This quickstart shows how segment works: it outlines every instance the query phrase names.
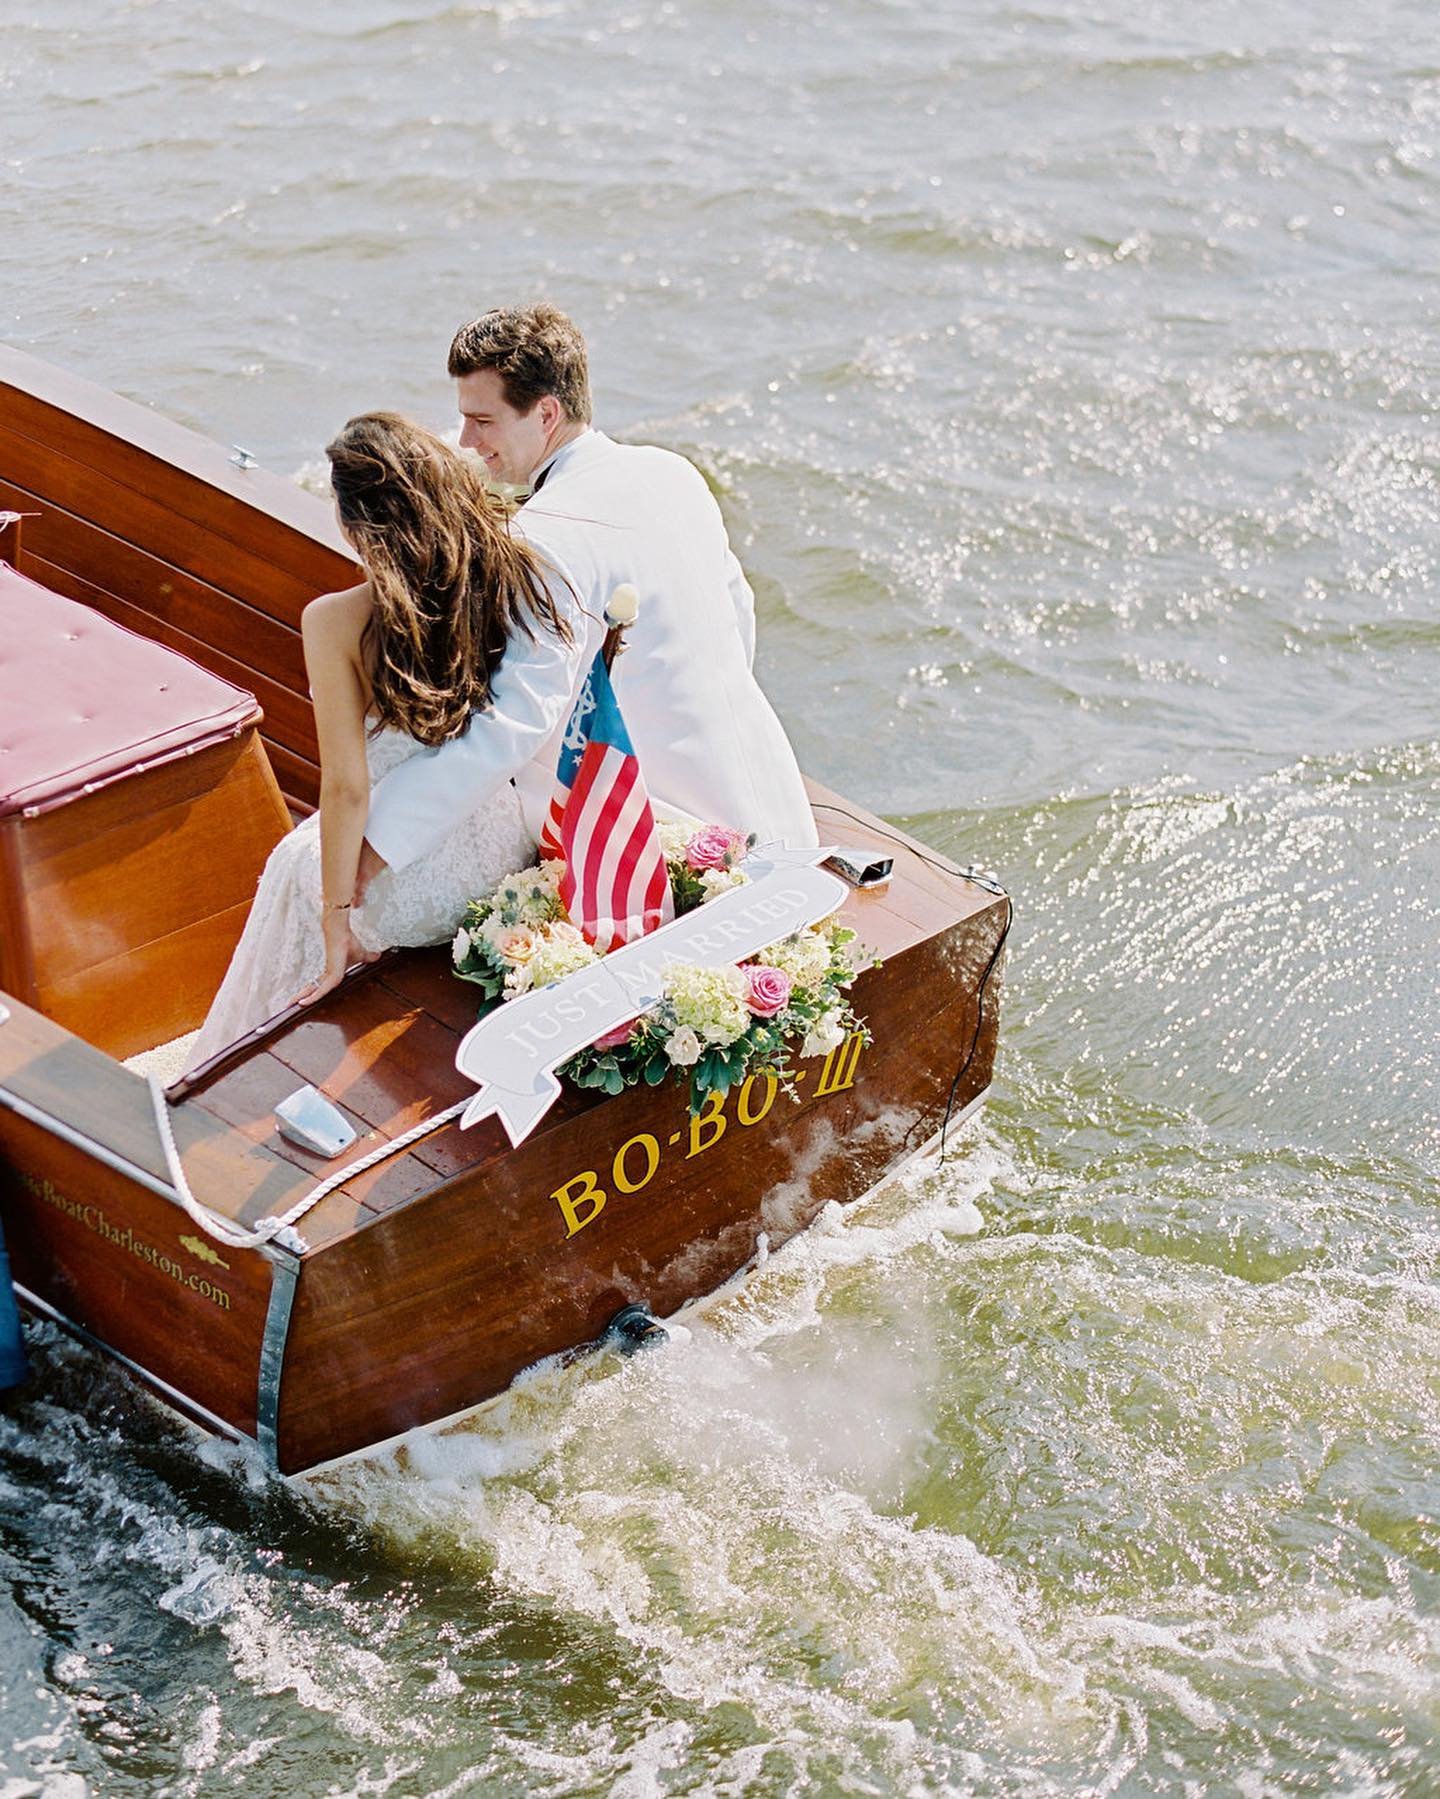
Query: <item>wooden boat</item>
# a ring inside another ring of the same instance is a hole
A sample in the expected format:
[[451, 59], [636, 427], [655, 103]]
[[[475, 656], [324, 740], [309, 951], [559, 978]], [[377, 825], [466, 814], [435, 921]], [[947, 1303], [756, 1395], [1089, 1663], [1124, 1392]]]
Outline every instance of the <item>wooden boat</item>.
[[[27, 516], [0, 533], [0, 610], [11, 619], [0, 644], [0, 741], [0, 1210], [21, 1302], [113, 1353], [178, 1409], [211, 1428], [254, 1440], [280, 1472], [304, 1471], [476, 1406], [538, 1360], [597, 1338], [628, 1303], [665, 1317], [745, 1269], [762, 1235], [778, 1247], [831, 1200], [850, 1201], [980, 1104], [992, 1077], [1008, 900], [912, 840], [815, 786], [811, 794], [821, 834], [895, 857], [889, 888], [851, 892], [845, 914], [883, 964], [860, 975], [854, 997], [874, 1036], [808, 1062], [798, 1104], [761, 1077], [694, 1119], [679, 1088], [639, 1088], [609, 1099], [571, 1091], [519, 1149], [492, 1118], [464, 1132], [454, 1123], [348, 1177], [344, 1171], [471, 1090], [454, 1065], [456, 1042], [475, 1019], [475, 992], [452, 977], [446, 950], [398, 952], [307, 1011], [289, 1014], [173, 1092], [168, 1115], [189, 1186], [209, 1209], [244, 1228], [281, 1215], [334, 1169], [339, 1181], [302, 1221], [302, 1240], [235, 1248], [200, 1228], [182, 1207], [144, 1080], [119, 1059], [197, 1026], [227, 962], [269, 846], [318, 796], [317, 754], [297, 628], [302, 605], [355, 576], [324, 503], [172, 423], [13, 350], [0, 350], [0, 508]], [[304, 1081], [334, 1100], [359, 1135], [350, 1152], [328, 1163], [277, 1134], [273, 1108]]]

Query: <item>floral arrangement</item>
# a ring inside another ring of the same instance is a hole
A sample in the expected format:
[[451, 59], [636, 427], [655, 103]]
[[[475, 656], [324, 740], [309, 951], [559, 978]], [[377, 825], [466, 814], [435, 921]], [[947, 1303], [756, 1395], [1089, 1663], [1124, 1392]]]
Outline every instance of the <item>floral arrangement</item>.
[[[616, 1094], [639, 1082], [657, 1086], [669, 1076], [688, 1082], [692, 1112], [754, 1073], [769, 1072], [793, 1092], [789, 1046], [797, 1040], [800, 1057], [827, 1055], [854, 1033], [869, 1038], [849, 1003], [848, 990], [856, 975], [855, 933], [831, 919], [791, 935], [738, 966], [714, 968], [679, 962], [670, 964], [659, 1004], [570, 1058], [557, 1071], [581, 1086]], [[486, 898], [472, 902], [454, 939], [451, 955], [457, 975], [479, 987], [493, 1005], [561, 978], [600, 958], [567, 916], [559, 894], [561, 863], [549, 861], [504, 877]], [[741, 864], [754, 840], [715, 824], [693, 829], [666, 823], [659, 827], [677, 917], [749, 880]]]

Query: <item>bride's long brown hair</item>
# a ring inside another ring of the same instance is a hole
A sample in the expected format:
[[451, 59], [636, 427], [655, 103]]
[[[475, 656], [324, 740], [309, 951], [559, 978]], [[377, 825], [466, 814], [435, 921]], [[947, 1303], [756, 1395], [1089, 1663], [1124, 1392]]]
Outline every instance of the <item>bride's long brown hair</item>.
[[437, 746], [462, 732], [472, 712], [489, 704], [493, 680], [509, 640], [517, 631], [533, 637], [538, 625], [569, 641], [571, 631], [549, 595], [535, 551], [508, 533], [508, 508], [488, 490], [478, 469], [450, 446], [400, 414], [378, 411], [353, 417], [326, 448], [340, 521], [369, 575], [375, 605], [362, 642], [369, 662], [373, 709], [381, 723], [395, 726], [424, 744]]

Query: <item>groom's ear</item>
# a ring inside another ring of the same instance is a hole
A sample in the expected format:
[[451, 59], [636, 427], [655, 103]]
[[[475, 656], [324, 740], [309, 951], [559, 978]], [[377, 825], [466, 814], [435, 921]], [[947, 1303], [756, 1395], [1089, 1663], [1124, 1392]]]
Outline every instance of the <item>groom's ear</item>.
[[539, 400], [541, 424], [547, 433], [553, 429], [563, 416], [563, 406], [554, 394], [543, 394]]

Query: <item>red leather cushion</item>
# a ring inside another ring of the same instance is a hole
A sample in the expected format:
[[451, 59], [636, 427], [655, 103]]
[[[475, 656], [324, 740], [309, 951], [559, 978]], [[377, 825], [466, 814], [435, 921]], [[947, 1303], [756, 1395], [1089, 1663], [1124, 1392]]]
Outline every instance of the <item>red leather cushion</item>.
[[125, 628], [0, 563], [0, 816], [43, 811], [155, 764], [233, 737], [262, 716], [255, 696], [209, 673], [185, 657]]

